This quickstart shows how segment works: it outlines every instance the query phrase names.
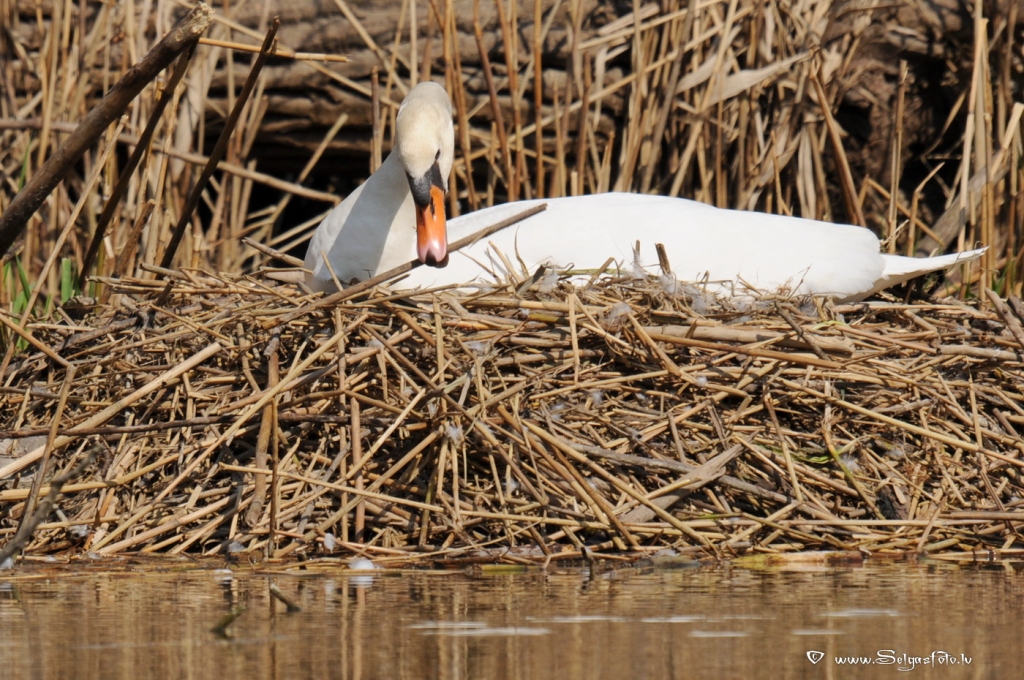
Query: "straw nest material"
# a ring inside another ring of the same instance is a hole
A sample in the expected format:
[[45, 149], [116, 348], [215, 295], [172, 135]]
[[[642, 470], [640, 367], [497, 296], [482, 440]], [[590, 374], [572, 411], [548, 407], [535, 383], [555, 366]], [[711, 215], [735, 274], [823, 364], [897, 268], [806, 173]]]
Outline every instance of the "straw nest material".
[[1024, 392], [1019, 300], [988, 311], [971, 304], [880, 301], [838, 306], [824, 300], [769, 298], [729, 304], [670, 278], [605, 277], [578, 288], [552, 276], [482, 292], [395, 293], [383, 285], [332, 305], [261, 276], [234, 276], [189, 270], [164, 273], [166, 280], [113, 280], [110, 303], [65, 307], [17, 339], [26, 348], [7, 364], [1, 393], [0, 534], [13, 537], [45, 454], [45, 481], [63, 474], [61, 493], [27, 545], [26, 554], [243, 553], [250, 557], [366, 554], [376, 560], [449, 559], [531, 561], [615, 552], [652, 553], [665, 549], [717, 556], [814, 550], [1000, 555], [1021, 547]]

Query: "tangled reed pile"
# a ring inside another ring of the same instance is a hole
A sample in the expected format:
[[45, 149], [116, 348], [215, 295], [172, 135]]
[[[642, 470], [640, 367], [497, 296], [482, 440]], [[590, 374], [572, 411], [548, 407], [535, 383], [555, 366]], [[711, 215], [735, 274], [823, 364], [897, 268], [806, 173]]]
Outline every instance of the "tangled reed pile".
[[823, 300], [778, 298], [729, 304], [670, 278], [604, 277], [580, 288], [548, 277], [478, 292], [396, 293], [382, 285], [331, 305], [258, 275], [233, 277], [186, 269], [161, 282], [131, 278], [114, 281], [110, 304], [63, 311], [27, 329], [32, 348], [5, 368], [0, 411], [3, 446], [0, 536], [14, 535], [49, 435], [54, 441], [45, 478], [77, 468], [54, 503], [57, 515], [39, 526], [26, 553], [244, 553], [250, 558], [361, 553], [386, 563], [431, 559], [529, 562], [610, 552], [653, 553], [666, 548], [709, 556], [818, 550], [993, 556], [1019, 551], [1024, 457], [1021, 304], [1016, 298], [990, 312], [960, 302], [907, 304], [887, 300], [838, 306]]

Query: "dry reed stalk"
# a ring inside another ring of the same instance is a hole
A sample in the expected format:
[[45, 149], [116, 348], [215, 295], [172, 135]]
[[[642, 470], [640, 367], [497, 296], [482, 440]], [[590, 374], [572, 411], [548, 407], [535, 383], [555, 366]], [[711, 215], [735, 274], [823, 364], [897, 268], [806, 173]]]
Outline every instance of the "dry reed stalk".
[[[225, 123], [221, 133], [200, 176], [193, 187], [183, 207], [178, 221], [171, 233], [170, 239], [165, 247], [160, 266], [167, 269], [172, 263], [187, 226], [206, 186], [218, 164], [226, 152], [230, 137], [254, 87], [264, 64], [270, 53], [280, 24], [279, 18], [275, 18], [265, 37], [261, 51], [254, 61], [246, 81]], [[222, 197], [225, 192], [219, 192]]]
[[[345, 63], [349, 61], [347, 57], [331, 54], [299, 52], [278, 45], [270, 54], [270, 56], [287, 58], [304, 61], [330, 62]], [[227, 48], [232, 50], [259, 54], [261, 50], [260, 46], [200, 37], [198, 43], [204, 45]]]
[[151, 141], [161, 116], [192, 59], [196, 44], [192, 43], [179, 58], [163, 93], [152, 112], [136, 147], [126, 165], [121, 171], [121, 177], [107, 201], [97, 223], [92, 240], [81, 264], [78, 287], [84, 288], [86, 277], [98, 253], [108, 225], [121, 199], [124, 195], [136, 169]]

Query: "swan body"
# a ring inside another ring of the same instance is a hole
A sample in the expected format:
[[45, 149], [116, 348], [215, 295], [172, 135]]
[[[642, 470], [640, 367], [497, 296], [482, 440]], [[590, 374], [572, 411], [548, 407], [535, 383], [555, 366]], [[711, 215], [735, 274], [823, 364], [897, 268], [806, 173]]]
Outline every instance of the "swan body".
[[[597, 270], [613, 257], [610, 272], [661, 274], [655, 244], [664, 244], [672, 274], [681, 281], [707, 282], [711, 291], [730, 296], [760, 291], [833, 296], [843, 301], [857, 300], [917, 276], [976, 258], [983, 250], [930, 258], [912, 258], [880, 253], [879, 241], [872, 231], [861, 227], [755, 212], [721, 209], [691, 200], [651, 195], [611, 193], [595, 195], [517, 202], [482, 210], [448, 221], [448, 234], [452, 241], [468, 236], [539, 203], [547, 203], [546, 210], [452, 254], [445, 269], [419, 267], [398, 285], [407, 289], [471, 283], [486, 284], [507, 275], [506, 259], [522, 278], [522, 265], [530, 275], [542, 264], [556, 269]], [[639, 240], [639, 258], [633, 252]]]
[[[746, 296], [755, 291], [826, 295], [845, 301], [857, 300], [914, 277], [975, 259], [985, 249], [929, 258], [911, 258], [880, 253], [879, 239], [866, 228], [770, 214], [720, 209], [690, 200], [658, 196], [617, 193], [517, 202], [480, 210], [445, 222], [437, 171], [447, 178], [454, 149], [450, 102], [442, 87], [427, 82], [412, 89], [399, 113], [395, 150], [372, 176], [323, 221], [312, 239], [306, 259], [307, 282], [313, 290], [335, 291], [331, 268], [341, 282], [363, 279], [417, 258], [429, 264], [448, 264], [417, 268], [396, 287], [412, 289], [450, 285], [485, 286], [508, 277], [510, 264], [517, 274], [532, 274], [541, 264], [557, 269], [598, 271], [612, 257], [611, 270], [660, 275], [656, 246], [663, 243], [674, 278], [703, 283], [717, 294]], [[547, 203], [546, 210], [449, 255], [446, 242], [466, 237], [541, 202]], [[422, 194], [433, 168], [433, 195], [427, 210], [413, 193]]]

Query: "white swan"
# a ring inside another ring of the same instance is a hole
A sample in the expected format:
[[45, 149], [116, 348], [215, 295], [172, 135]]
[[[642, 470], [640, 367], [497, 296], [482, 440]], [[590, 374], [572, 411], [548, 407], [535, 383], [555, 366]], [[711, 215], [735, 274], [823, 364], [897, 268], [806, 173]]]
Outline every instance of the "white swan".
[[[919, 275], [978, 258], [985, 249], [929, 258], [912, 258], [880, 253], [878, 238], [866, 228], [762, 213], [720, 209], [689, 200], [658, 196], [616, 193], [511, 203], [478, 211], [446, 222], [443, 201], [453, 160], [454, 140], [450, 100], [442, 87], [429, 81], [413, 87], [398, 112], [395, 148], [378, 171], [325, 218], [311, 240], [305, 262], [307, 283], [313, 290], [335, 291], [330, 269], [342, 283], [369, 277], [417, 258], [432, 266], [415, 269], [400, 285], [401, 289], [456, 284], [486, 283], [506, 275], [506, 261], [531, 273], [540, 265], [596, 271], [611, 257], [628, 272], [638, 266], [652, 274], [659, 274], [655, 243], [664, 244], [674, 277], [684, 280], [710, 282], [718, 294], [747, 295], [751, 290], [828, 295], [844, 301], [856, 300]], [[447, 253], [447, 243], [469, 235], [542, 201], [548, 209], [455, 253]], [[639, 257], [634, 257], [635, 242], [640, 241]]]

